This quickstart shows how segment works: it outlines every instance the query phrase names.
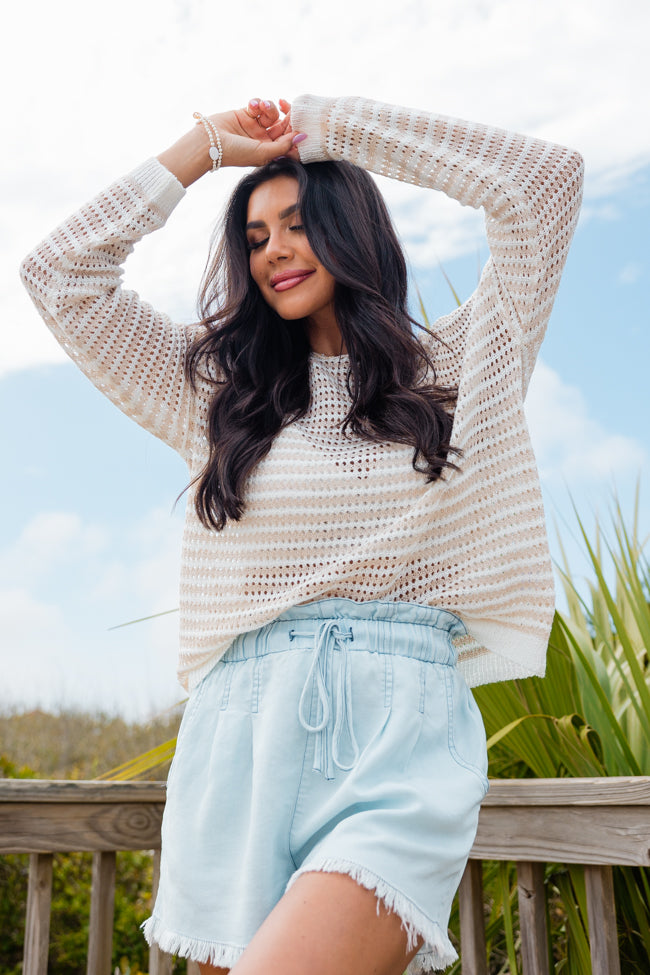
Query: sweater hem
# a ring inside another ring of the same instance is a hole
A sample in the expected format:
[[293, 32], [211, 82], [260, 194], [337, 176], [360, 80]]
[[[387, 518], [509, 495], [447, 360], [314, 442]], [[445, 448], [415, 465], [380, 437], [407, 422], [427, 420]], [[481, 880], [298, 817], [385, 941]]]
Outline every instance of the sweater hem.
[[458, 647], [458, 668], [470, 687], [507, 680], [544, 676], [546, 668], [546, 658], [550, 628], [543, 637], [536, 633], [532, 634], [517, 627], [489, 620], [481, 620], [462, 617], [471, 640]]

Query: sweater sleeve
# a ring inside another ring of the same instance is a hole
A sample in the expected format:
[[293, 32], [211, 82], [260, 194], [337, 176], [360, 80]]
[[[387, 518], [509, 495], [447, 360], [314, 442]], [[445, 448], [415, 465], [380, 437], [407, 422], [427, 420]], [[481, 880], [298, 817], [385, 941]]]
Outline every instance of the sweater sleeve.
[[138, 423], [182, 454], [187, 436], [190, 410], [190, 393], [183, 369], [189, 337], [187, 328], [176, 325], [121, 284], [124, 263], [138, 240], [162, 226], [185, 192], [179, 181], [155, 159], [151, 159], [95, 197], [59, 227], [26, 257], [21, 266], [21, 277], [36, 307], [60, 344], [98, 389]]
[[328, 159], [348, 161], [378, 174], [442, 191], [464, 205], [484, 208], [490, 256], [477, 290], [459, 312], [446, 317], [436, 324], [436, 331], [462, 358], [470, 320], [488, 322], [490, 314], [472, 314], [472, 307], [483, 303], [500, 305], [500, 320], [505, 322], [521, 354], [522, 392], [526, 389], [547, 324], [579, 213], [584, 165], [580, 154], [564, 147], [497, 128], [354, 97], [329, 98], [307, 95], [297, 99], [292, 108], [292, 126], [309, 136], [299, 147], [302, 163]]

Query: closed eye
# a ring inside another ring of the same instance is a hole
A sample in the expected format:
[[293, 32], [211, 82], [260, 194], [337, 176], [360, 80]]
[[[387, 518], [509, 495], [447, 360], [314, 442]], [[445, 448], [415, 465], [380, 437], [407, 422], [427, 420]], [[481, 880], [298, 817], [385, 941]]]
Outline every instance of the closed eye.
[[[249, 251], [253, 251], [261, 247], [268, 241], [268, 237], [267, 237], [257, 241], [247, 241], [247, 246]], [[300, 224], [295, 224], [288, 227], [290, 231], [300, 232], [304, 231], [304, 225]]]

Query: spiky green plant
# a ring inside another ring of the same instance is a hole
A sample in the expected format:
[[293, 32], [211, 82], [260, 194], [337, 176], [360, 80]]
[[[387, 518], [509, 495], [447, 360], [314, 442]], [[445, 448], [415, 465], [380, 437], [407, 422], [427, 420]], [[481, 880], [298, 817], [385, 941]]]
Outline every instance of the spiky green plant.
[[[490, 774], [495, 777], [547, 777], [650, 774], [650, 572], [639, 535], [638, 495], [629, 529], [618, 501], [614, 501], [609, 532], [598, 519], [591, 537], [576, 511], [577, 524], [592, 574], [586, 585], [573, 576], [565, 559], [560, 572], [568, 610], [556, 615], [549, 643], [547, 676], [543, 679], [535, 678], [476, 688], [475, 694], [485, 720], [490, 758]], [[549, 865], [546, 872], [555, 970], [570, 975], [587, 975], [591, 972], [583, 869]], [[643, 869], [617, 868], [614, 877], [623, 972], [650, 972], [650, 873]], [[490, 971], [516, 974], [520, 969], [511, 916], [512, 900], [503, 895], [504, 867], [488, 863], [484, 880], [491, 922], [496, 904], [501, 918], [500, 928], [488, 923], [487, 932], [493, 963]]]

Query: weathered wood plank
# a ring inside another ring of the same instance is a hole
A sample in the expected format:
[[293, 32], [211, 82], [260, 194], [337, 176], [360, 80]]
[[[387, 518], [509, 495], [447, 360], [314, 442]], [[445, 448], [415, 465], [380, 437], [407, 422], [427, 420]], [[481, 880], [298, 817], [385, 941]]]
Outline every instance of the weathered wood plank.
[[91, 901], [89, 929], [89, 940], [87, 962], [87, 975], [111, 975], [112, 940], [113, 934], [116, 866], [116, 852], [96, 852], [93, 857], [92, 870]]
[[[172, 956], [161, 951], [157, 945], [152, 945], [149, 951], [149, 975], [172, 975]], [[155, 850], [153, 858], [153, 869], [152, 894], [150, 910], [153, 910], [158, 889], [160, 877], [160, 869], [161, 855], [160, 850]]]
[[13, 802], [0, 805], [0, 853], [33, 852], [69, 852], [152, 849], [160, 847], [160, 828], [164, 806], [163, 802], [141, 803], [45, 803]]
[[465, 869], [458, 893], [459, 901], [461, 951], [461, 970], [464, 975], [487, 975], [487, 959], [483, 902], [482, 863], [471, 859]]
[[187, 975], [200, 975], [200, 971], [198, 963], [192, 960], [188, 960], [187, 967]]
[[546, 901], [544, 881], [544, 864], [536, 862], [517, 862], [519, 916], [523, 974], [528, 975], [549, 975], [548, 941], [546, 917]]
[[620, 975], [620, 966], [612, 869], [611, 866], [585, 866], [585, 883], [586, 887], [592, 969], [592, 975]]
[[22, 802], [95, 802], [118, 801], [122, 803], [129, 802], [152, 802], [165, 800], [166, 786], [165, 782], [121, 782], [66, 780], [22, 780], [0, 779], [0, 803], [13, 801]]
[[[585, 778], [491, 780], [489, 792], [483, 801], [483, 806], [526, 805], [577, 805], [581, 806], [600, 805], [650, 805], [650, 776], [633, 777], [609, 777]], [[6, 780], [0, 780], [0, 802], [67, 802], [72, 799], [76, 802], [106, 802], [109, 794], [110, 801], [135, 802], [165, 801], [165, 784], [161, 782], [119, 782], [48, 780]]]
[[483, 801], [483, 806], [528, 805], [576, 805], [581, 806], [604, 805], [650, 805], [650, 776], [629, 777], [566, 778], [558, 779], [522, 779], [490, 780], [490, 789]]
[[650, 816], [645, 806], [633, 806], [591, 807], [588, 812], [584, 808], [565, 806], [559, 808], [535, 806], [529, 808], [513, 806], [500, 807], [492, 806], [481, 808], [476, 839], [471, 854], [472, 858], [490, 860], [552, 861], [581, 864], [616, 864], [638, 866], [650, 866]]
[[51, 854], [32, 854], [30, 860], [23, 965], [23, 975], [47, 975], [52, 887], [52, 868], [53, 858]]
[[[500, 807], [482, 806], [472, 857], [478, 859], [507, 859], [593, 864], [607, 863], [640, 866], [650, 866], [650, 819], [644, 806], [592, 806], [588, 815], [579, 807]], [[163, 803], [25, 803], [12, 802], [0, 805], [0, 853], [36, 852], [97, 851], [116, 849], [153, 849], [159, 846]]]

